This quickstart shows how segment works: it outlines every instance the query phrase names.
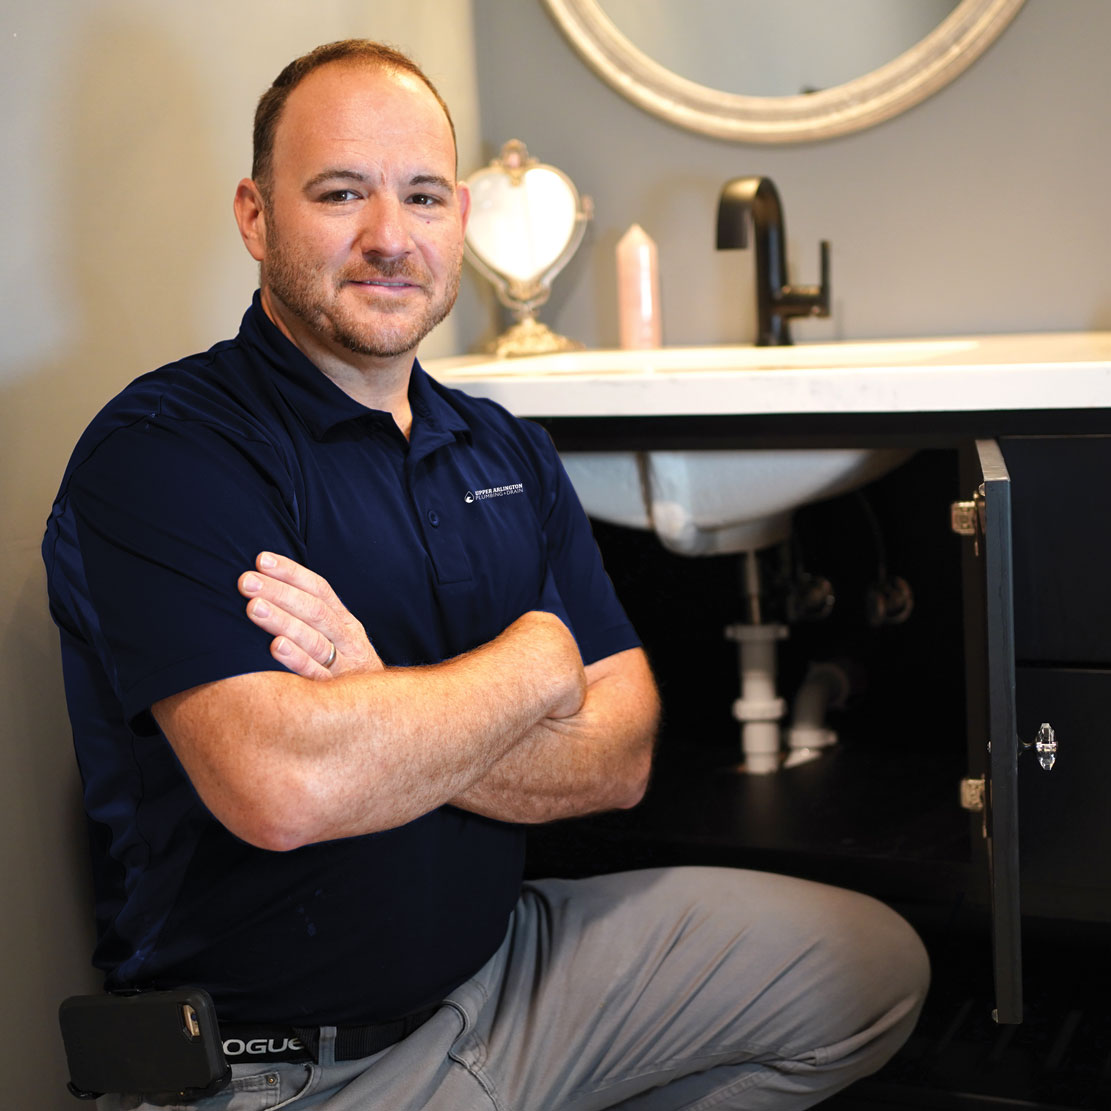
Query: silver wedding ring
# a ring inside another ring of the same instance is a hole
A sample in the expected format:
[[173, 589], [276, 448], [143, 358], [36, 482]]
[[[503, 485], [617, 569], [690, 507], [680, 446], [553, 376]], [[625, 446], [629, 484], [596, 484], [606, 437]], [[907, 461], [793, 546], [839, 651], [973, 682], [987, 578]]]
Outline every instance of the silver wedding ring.
[[327, 659], [322, 665], [326, 668], [330, 668], [336, 659], [337, 651], [335, 643], [331, 641], [331, 648], [330, 653]]

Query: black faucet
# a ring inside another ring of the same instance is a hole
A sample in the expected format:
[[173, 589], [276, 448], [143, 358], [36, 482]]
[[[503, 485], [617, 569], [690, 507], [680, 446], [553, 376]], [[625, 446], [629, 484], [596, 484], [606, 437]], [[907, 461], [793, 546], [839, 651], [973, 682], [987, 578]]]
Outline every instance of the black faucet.
[[829, 269], [829, 242], [823, 240], [820, 245], [820, 286], [793, 286], [787, 283], [785, 252], [785, 223], [778, 191], [769, 177], [752, 176], [733, 179], [724, 186], [719, 199], [716, 245], [718, 249], [744, 248], [748, 246], [748, 217], [750, 212], [755, 236], [758, 331], [756, 345], [784, 345], [792, 343], [787, 318], [801, 316], [828, 316], [830, 312]]

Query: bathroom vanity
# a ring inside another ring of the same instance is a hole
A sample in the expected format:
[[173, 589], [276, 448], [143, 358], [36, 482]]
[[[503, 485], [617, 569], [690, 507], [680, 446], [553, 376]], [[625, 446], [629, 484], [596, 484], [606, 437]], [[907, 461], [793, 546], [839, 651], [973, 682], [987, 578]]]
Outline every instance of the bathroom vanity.
[[[996, 1021], [1006, 1024], [1023, 1020], [1023, 919], [1111, 925], [1111, 808], [1103, 801], [1111, 770], [1111, 574], [1111, 333], [965, 337], [898, 342], [586, 352], [495, 362], [477, 356], [431, 361], [426, 369], [447, 383], [491, 398], [547, 427], [561, 453], [802, 452], [844, 448], [906, 451], [912, 460], [867, 488], [884, 527], [902, 531], [918, 561], [918, 611], [898, 630], [852, 631], [847, 640], [871, 646], [884, 678], [859, 701], [896, 720], [851, 716], [832, 755], [767, 777], [744, 777], [721, 761], [719, 740], [700, 745], [692, 733], [727, 740], [726, 714], [711, 722], [682, 698], [689, 683], [720, 684], [728, 711], [729, 667], [702, 657], [678, 680], [669, 682], [668, 669], [695, 655], [697, 591], [723, 588], [711, 622], [730, 617], [728, 556], [650, 555], [659, 546], [652, 534], [600, 523], [596, 531], [609, 568], [656, 664], [669, 713], [656, 781], [642, 808], [589, 822], [581, 834], [596, 861], [613, 849], [617, 865], [695, 860], [777, 867], [874, 890], [881, 898], [978, 902], [991, 922]], [[847, 496], [793, 512], [833, 553], [856, 504]], [[824, 635], [816, 628], [791, 631], [813, 651]], [[916, 624], [922, 629], [913, 652], [901, 647]], [[854, 720], [872, 740], [854, 742]]]

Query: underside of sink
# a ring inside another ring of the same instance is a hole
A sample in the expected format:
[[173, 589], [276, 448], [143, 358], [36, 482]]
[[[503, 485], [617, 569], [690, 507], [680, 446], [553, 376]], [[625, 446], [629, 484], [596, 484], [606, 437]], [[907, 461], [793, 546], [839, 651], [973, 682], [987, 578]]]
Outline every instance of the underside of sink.
[[885, 474], [910, 456], [903, 450], [845, 449], [761, 450], [616, 452], [567, 452], [561, 457], [588, 515], [610, 523], [654, 531], [666, 549], [690, 556], [754, 551], [787, 539], [792, 513], [802, 505], [846, 493]]

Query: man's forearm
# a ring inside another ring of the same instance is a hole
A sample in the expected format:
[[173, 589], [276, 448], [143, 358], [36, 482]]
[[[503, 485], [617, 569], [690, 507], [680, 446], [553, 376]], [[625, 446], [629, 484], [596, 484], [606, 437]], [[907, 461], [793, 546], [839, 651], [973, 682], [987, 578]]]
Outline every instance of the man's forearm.
[[642, 798], [649, 774], [659, 710], [655, 686], [644, 654], [638, 649], [620, 653], [587, 670], [588, 688], [582, 710], [570, 717], [539, 722], [465, 791], [451, 800], [455, 806], [505, 821], [536, 823], [634, 805]]
[[[238, 676], [184, 692], [154, 705], [154, 714], [207, 807], [235, 834], [262, 847], [280, 849], [399, 826], [465, 792], [542, 719], [553, 713], [569, 713], [581, 704], [584, 677], [574, 644], [562, 623], [546, 613], [524, 616], [488, 645], [444, 663], [426, 667], [354, 671], [323, 684], [277, 671]], [[475, 698], [475, 691], [494, 691], [498, 696]]]

